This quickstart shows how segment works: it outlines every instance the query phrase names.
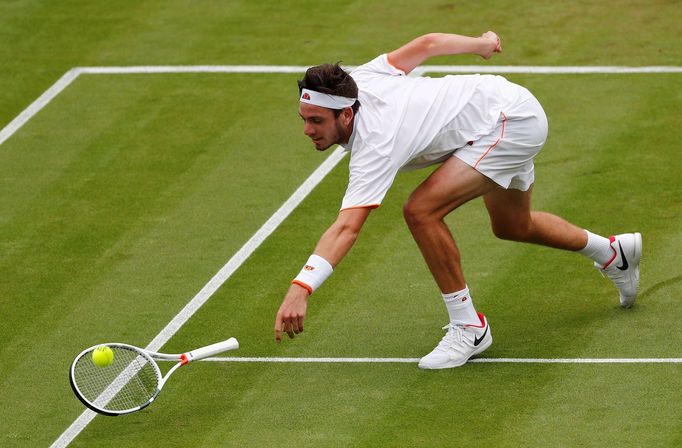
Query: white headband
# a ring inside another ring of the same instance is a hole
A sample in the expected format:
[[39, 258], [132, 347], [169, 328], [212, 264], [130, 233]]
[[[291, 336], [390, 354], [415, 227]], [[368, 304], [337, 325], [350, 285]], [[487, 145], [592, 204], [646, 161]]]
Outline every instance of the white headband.
[[306, 89], [302, 89], [300, 98], [300, 102], [302, 102], [314, 105], [331, 109], [341, 109], [351, 107], [357, 99], [332, 95]]

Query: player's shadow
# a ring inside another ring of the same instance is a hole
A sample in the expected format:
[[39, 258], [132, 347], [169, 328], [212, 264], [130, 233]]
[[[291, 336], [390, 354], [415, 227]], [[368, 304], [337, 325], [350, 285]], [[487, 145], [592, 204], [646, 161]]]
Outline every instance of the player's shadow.
[[662, 281], [645, 290], [639, 295], [639, 299], [641, 300], [655, 294], [661, 290], [673, 285], [682, 281], [682, 275], [678, 275], [678, 276]]

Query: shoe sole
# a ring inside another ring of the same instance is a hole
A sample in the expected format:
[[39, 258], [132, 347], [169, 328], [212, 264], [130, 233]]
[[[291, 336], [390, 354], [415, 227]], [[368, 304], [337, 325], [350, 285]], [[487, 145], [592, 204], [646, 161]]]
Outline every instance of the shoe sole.
[[636, 273], [635, 278], [636, 276], [635, 294], [632, 299], [624, 301], [622, 295], [620, 299], [622, 308], [630, 308], [634, 303], [636, 299], [637, 295], [637, 290], [639, 286], [639, 273], [640, 263], [642, 252], [642, 238], [639, 232], [634, 233], [635, 243], [635, 248], [633, 258], [630, 260], [634, 267]]
[[483, 341], [472, 353], [470, 356], [462, 361], [452, 361], [452, 362], [437, 366], [428, 366], [419, 364], [419, 368], [426, 370], [435, 370], [459, 367], [467, 363], [469, 359], [481, 353], [491, 346], [493, 340], [491, 335]]

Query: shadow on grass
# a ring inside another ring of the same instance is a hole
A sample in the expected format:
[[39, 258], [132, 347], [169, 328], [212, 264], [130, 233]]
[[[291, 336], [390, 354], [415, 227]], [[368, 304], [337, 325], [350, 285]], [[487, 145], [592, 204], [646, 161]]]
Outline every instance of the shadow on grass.
[[639, 296], [639, 300], [644, 299], [655, 294], [661, 290], [671, 286], [682, 281], [682, 275], [678, 275], [678, 276], [662, 281], [645, 290]]

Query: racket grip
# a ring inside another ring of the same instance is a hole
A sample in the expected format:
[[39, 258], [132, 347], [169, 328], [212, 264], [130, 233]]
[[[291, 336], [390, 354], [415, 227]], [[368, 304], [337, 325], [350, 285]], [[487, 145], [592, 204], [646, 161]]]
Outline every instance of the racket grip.
[[216, 343], [211, 345], [196, 349], [186, 353], [186, 362], [203, 359], [209, 357], [231, 350], [239, 349], [239, 344], [236, 338], [233, 337], [228, 340]]

